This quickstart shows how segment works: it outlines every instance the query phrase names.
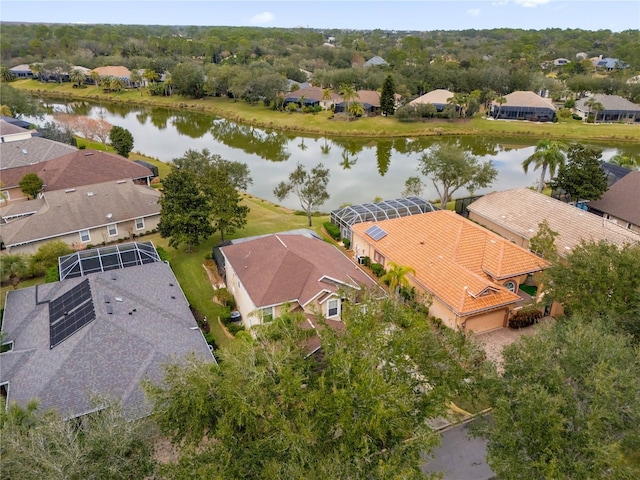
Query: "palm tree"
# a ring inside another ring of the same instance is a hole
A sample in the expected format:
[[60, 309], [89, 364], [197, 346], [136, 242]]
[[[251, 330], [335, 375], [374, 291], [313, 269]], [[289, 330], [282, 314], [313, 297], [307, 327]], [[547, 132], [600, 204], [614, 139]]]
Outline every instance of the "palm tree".
[[170, 96], [172, 93], [172, 78], [171, 73], [167, 72], [163, 75], [165, 76], [164, 82], [165, 92], [165, 96]]
[[609, 161], [609, 162], [625, 168], [634, 169], [640, 166], [640, 158], [633, 157], [621, 154], [615, 154]]
[[41, 63], [35, 63], [29, 66], [29, 67], [34, 75], [35, 78], [36, 74], [38, 78], [41, 82], [43, 81], [42, 76], [43, 68], [43, 64]]
[[365, 114], [365, 109], [363, 105], [359, 102], [353, 102], [353, 103], [349, 105], [348, 110], [349, 114], [353, 114], [354, 117], [359, 117]]
[[416, 273], [415, 269], [409, 266], [405, 266], [399, 265], [393, 262], [389, 262], [389, 268], [381, 278], [381, 280], [389, 285], [389, 290], [395, 300], [399, 299], [399, 293], [400, 287], [409, 287], [409, 283], [407, 277], [408, 274], [415, 275]]
[[99, 86], [100, 82], [100, 75], [99, 73], [95, 71], [91, 71], [90, 74], [90, 78], [94, 83], [94, 85]]
[[589, 109], [587, 118], [589, 118], [592, 112], [592, 110], [596, 112], [594, 118], [594, 123], [597, 119], [597, 116], [599, 111], [603, 111], [605, 109], [604, 108], [603, 104], [598, 101], [595, 97], [590, 97], [589, 99], [585, 101], [585, 106], [589, 107]]
[[562, 142], [554, 140], [549, 140], [545, 139], [538, 142], [535, 149], [535, 153], [523, 161], [522, 165], [526, 174], [529, 166], [533, 164], [535, 170], [539, 168], [542, 169], [537, 191], [540, 193], [544, 186], [546, 173], [548, 169], [552, 178], [555, 175], [556, 171], [565, 161], [565, 157], [564, 153], [568, 146]]
[[119, 77], [111, 77], [109, 81], [109, 89], [113, 91], [118, 91], [122, 90], [125, 86], [125, 82]]
[[325, 102], [330, 102], [331, 100], [331, 89], [327, 88], [323, 89], [322, 101]]
[[142, 92], [141, 87], [142, 77], [138, 71], [134, 69], [131, 73], [129, 77], [129, 79], [130, 85], [138, 89], [140, 93], [141, 97], [142, 96]]
[[75, 68], [71, 70], [70, 75], [69, 77], [71, 81], [79, 87], [85, 81], [86, 77], [86, 75], [79, 69]]
[[8, 83], [14, 80], [14, 77], [8, 66], [4, 65], [3, 64], [0, 68], [0, 81]]
[[500, 96], [494, 100], [496, 101], [494, 102], [498, 103], [499, 106], [497, 114], [495, 118], [498, 119], [500, 115], [502, 105], [506, 103], [507, 103], [507, 99], [505, 97], [501, 96]]
[[357, 92], [353, 86], [348, 84], [341, 85], [339, 93], [342, 95], [343, 99], [346, 103], [346, 107], [345, 111], [346, 111], [349, 119], [350, 113], [349, 109], [350, 105], [350, 102], [356, 98], [358, 98]]

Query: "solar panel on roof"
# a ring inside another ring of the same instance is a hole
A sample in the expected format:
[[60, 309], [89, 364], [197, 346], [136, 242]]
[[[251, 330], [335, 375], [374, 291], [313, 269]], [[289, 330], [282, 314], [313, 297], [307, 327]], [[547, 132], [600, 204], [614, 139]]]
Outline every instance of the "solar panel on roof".
[[385, 231], [377, 225], [373, 225], [364, 232], [374, 240], [377, 241], [383, 238], [387, 235], [387, 232]]
[[85, 280], [49, 303], [50, 337], [50, 348], [53, 348], [75, 333], [84, 326], [95, 319], [95, 311], [91, 295], [89, 280]]

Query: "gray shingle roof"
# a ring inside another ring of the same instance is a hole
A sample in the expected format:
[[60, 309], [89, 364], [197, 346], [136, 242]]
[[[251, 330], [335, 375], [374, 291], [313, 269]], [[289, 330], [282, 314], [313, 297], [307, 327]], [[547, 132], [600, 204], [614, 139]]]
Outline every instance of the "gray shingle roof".
[[[173, 359], [183, 359], [191, 353], [206, 361], [215, 361], [189, 309], [188, 304], [169, 265], [164, 263], [153, 263], [116, 271], [116, 280], [112, 280], [112, 272], [98, 273], [79, 278], [12, 291], [7, 296], [3, 327], [4, 341], [14, 341], [13, 350], [0, 355], [1, 364], [0, 383], [9, 382], [9, 402], [15, 401], [23, 407], [31, 399], [38, 398], [41, 410], [56, 408], [63, 416], [74, 417], [88, 412], [92, 409], [91, 394], [117, 399], [131, 418], [146, 415], [151, 411], [139, 383], [146, 378], [159, 382], [163, 376], [162, 365]], [[50, 350], [49, 342], [49, 310], [47, 301], [54, 300], [86, 279], [89, 281], [97, 318]], [[113, 314], [106, 314], [105, 294], [110, 297]]]
[[601, 199], [594, 201], [588, 203], [588, 207], [621, 219], [636, 225], [640, 225], [640, 171], [632, 171], [614, 184], [607, 190]]
[[[528, 107], [547, 108], [555, 111], [556, 109], [551, 100], [544, 98], [533, 92], [529, 91], [516, 91], [504, 96], [506, 102], [501, 107]], [[497, 107], [501, 105], [494, 101], [491, 103]]]
[[69, 145], [53, 141], [40, 137], [33, 137], [26, 140], [22, 140], [5, 143], [0, 143], [0, 151], [1, 165], [2, 169], [23, 166], [50, 160], [78, 150], [77, 148]]
[[447, 104], [449, 99], [455, 96], [453, 92], [443, 89], [436, 89], [425, 94], [415, 99], [409, 103], [410, 105], [427, 104]]
[[594, 94], [590, 97], [586, 97], [576, 101], [575, 107], [582, 111], [588, 111], [589, 107], [585, 105], [590, 98], [594, 98], [597, 102], [601, 103], [606, 110], [625, 111], [640, 112], [640, 105], [635, 104], [617, 95]]
[[609, 222], [598, 216], [526, 188], [519, 188], [505, 191], [491, 193], [480, 198], [467, 207], [469, 211], [483, 217], [525, 239], [529, 239], [537, 233], [540, 223], [546, 219], [551, 229], [559, 233], [555, 240], [556, 246], [560, 255], [564, 256], [582, 241], [598, 241], [603, 240], [619, 245], [631, 242], [640, 242], [640, 236], [626, 229]]
[[[28, 243], [42, 239], [55, 237], [65, 234], [93, 228], [111, 223], [117, 223], [141, 217], [160, 215], [159, 192], [149, 187], [134, 184], [132, 180], [114, 181], [78, 187], [70, 191], [60, 190], [44, 193], [45, 202], [40, 207], [36, 214], [14, 220], [6, 224], [0, 225], [0, 235], [6, 246]], [[0, 208], [0, 216], [4, 216], [5, 210]]]

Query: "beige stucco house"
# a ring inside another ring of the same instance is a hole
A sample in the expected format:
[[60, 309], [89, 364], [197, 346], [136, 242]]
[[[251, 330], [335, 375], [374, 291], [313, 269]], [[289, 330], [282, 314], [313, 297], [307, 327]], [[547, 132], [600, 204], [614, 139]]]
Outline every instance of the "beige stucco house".
[[352, 246], [357, 257], [369, 257], [371, 261], [389, 268], [389, 262], [414, 268], [415, 273], [407, 276], [409, 282], [424, 299], [431, 302], [429, 310], [430, 314], [441, 319], [448, 327], [465, 331], [482, 332], [506, 326], [511, 312], [522, 304], [524, 296], [520, 292], [522, 284], [533, 282], [537, 273], [549, 266], [548, 262], [476, 224], [450, 211], [435, 211], [412, 216], [374, 222], [364, 222], [352, 226], [353, 237]]
[[220, 251], [223, 256], [227, 289], [233, 294], [244, 325], [248, 328], [265, 323], [280, 315], [285, 306], [293, 311], [303, 311], [310, 319], [319, 313], [329, 322], [340, 322], [343, 297], [346, 291], [356, 294], [364, 289], [376, 287], [376, 282], [333, 245], [313, 237], [294, 234], [273, 234], [221, 247]]

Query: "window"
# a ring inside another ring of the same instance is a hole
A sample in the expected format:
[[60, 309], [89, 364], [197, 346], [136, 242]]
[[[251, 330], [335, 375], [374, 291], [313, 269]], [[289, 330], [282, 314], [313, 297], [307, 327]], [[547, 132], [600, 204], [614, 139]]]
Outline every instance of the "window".
[[141, 230], [145, 228], [144, 219], [145, 218], [137, 218], [135, 221], [136, 230]]
[[509, 281], [504, 284], [504, 287], [511, 292], [515, 292], [516, 288], [516, 286], [515, 282], [511, 281]]
[[274, 316], [274, 307], [272, 306], [270, 307], [265, 307], [260, 309], [262, 320], [265, 323], [271, 322], [273, 320]]
[[114, 223], [110, 224], [108, 224], [107, 227], [109, 236], [117, 236], [118, 232], [117, 231], [117, 225]]
[[384, 265], [385, 259], [385, 257], [381, 254], [378, 252], [374, 250], [374, 262], [377, 263]]
[[327, 318], [330, 318], [338, 316], [340, 312], [340, 300], [338, 299], [330, 299], [327, 304]]
[[83, 243], [87, 243], [91, 240], [89, 230], [83, 230], [79, 232], [81, 242]]

